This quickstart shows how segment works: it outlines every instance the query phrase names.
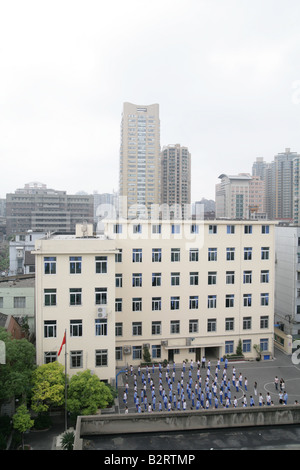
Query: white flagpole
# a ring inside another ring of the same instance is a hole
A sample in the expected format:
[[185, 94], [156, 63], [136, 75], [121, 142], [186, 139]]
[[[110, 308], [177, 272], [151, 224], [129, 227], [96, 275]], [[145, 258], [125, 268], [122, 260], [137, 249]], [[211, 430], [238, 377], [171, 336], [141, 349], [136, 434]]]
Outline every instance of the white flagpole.
[[67, 431], [67, 426], [68, 428], [67, 421], [67, 331], [65, 328], [65, 431]]

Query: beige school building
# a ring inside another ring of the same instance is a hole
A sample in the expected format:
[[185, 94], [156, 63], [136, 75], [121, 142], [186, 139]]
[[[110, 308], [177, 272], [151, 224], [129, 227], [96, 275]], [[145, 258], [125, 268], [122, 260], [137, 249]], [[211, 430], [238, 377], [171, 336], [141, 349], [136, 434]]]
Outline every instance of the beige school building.
[[[240, 340], [245, 358], [256, 358], [257, 345], [265, 356], [273, 356], [274, 322], [274, 271], [275, 261], [274, 234], [275, 224], [271, 222], [218, 220], [214, 221], [183, 220], [106, 220], [98, 233], [93, 233], [92, 226], [77, 226], [75, 235], [54, 235], [36, 241], [36, 336], [38, 365], [57, 360], [64, 364], [67, 360], [67, 373], [71, 375], [89, 368], [102, 380], [113, 381], [119, 368], [143, 363], [143, 349], [147, 345], [153, 362], [169, 361], [179, 363], [186, 359], [201, 360], [202, 356], [220, 358], [227, 354], [234, 354]], [[58, 358], [58, 353], [65, 331], [68, 339]]]

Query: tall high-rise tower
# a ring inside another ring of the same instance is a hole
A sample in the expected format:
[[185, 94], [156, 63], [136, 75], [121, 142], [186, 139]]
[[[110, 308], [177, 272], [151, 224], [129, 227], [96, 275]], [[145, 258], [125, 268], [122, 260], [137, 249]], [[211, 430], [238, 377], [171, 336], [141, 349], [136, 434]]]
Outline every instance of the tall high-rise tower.
[[137, 105], [125, 102], [123, 106], [123, 111], [121, 125], [121, 135], [120, 158], [119, 181], [120, 210], [123, 217], [133, 218], [145, 216], [146, 218], [150, 216], [152, 204], [160, 204], [160, 131], [159, 108], [159, 104], [145, 105]]
[[189, 207], [191, 203], [191, 155], [187, 147], [177, 144], [163, 147], [161, 154], [161, 162], [162, 166], [161, 175], [161, 203], [168, 206], [170, 212], [172, 212], [174, 217], [179, 218], [184, 218], [190, 215]]

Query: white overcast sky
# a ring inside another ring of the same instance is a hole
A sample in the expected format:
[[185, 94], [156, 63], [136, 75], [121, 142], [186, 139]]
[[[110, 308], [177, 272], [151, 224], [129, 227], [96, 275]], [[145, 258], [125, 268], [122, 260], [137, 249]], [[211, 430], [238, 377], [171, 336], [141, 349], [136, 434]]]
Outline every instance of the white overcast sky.
[[0, 0], [0, 198], [31, 181], [39, 181], [51, 188], [65, 190], [71, 194], [83, 190], [87, 192], [111, 192], [118, 189], [118, 181], [121, 113], [124, 101], [143, 105], [160, 103], [161, 146], [178, 143], [188, 147], [192, 156], [192, 201], [215, 196], [215, 186], [221, 173], [251, 172], [252, 164], [258, 156], [270, 161], [287, 147], [300, 153], [300, 0], [70, 0]]

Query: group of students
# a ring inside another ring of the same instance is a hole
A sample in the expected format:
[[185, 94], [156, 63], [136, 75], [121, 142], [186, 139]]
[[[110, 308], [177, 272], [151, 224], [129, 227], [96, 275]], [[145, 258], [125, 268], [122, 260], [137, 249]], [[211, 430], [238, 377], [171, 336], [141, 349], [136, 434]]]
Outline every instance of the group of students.
[[[237, 393], [242, 392], [241, 402], [243, 407], [255, 406], [254, 396], [250, 395], [249, 403], [246, 394], [248, 390], [248, 382], [247, 377], [243, 377], [242, 373], [237, 374], [235, 366], [233, 365], [231, 378], [228, 377], [228, 360], [225, 358], [223, 370], [221, 372], [221, 360], [217, 361], [214, 372], [212, 371], [211, 362], [202, 358], [201, 364], [199, 360], [195, 365], [192, 359], [188, 365], [183, 360], [180, 379], [176, 378], [176, 366], [175, 361], [171, 368], [168, 363], [164, 374], [161, 364], [149, 366], [142, 370], [139, 365], [136, 373], [131, 365], [129, 373], [133, 380], [133, 407], [137, 413], [159, 411], [184, 411], [188, 408], [198, 410], [202, 409], [238, 407]], [[254, 382], [254, 395], [258, 397], [258, 406], [270, 406], [274, 404], [268, 391], [264, 400], [263, 394], [257, 392], [257, 383]], [[280, 386], [279, 397], [279, 403], [286, 404], [288, 398], [283, 379], [279, 382], [277, 376], [274, 381], [276, 391]], [[128, 404], [129, 396], [128, 369], [125, 375], [126, 381], [123, 396], [123, 402], [125, 406], [125, 413], [129, 412]], [[153, 377], [158, 370], [158, 390], [156, 390]], [[140, 393], [138, 393], [138, 380], [141, 381]], [[205, 379], [200, 375], [205, 368]]]

